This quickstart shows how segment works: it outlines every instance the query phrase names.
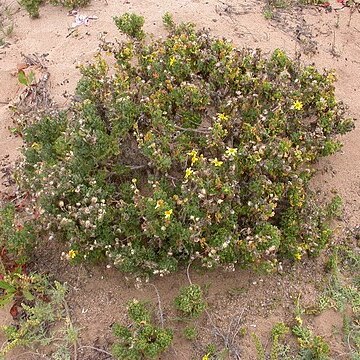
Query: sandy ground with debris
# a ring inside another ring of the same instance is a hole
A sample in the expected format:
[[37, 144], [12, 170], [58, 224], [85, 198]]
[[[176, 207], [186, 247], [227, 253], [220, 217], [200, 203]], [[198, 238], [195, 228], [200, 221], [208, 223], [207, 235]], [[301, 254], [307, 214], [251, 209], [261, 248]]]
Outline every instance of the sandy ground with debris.
[[[209, 28], [213, 35], [232, 39], [236, 46], [261, 48], [265, 54], [282, 47], [291, 57], [299, 57], [303, 64], [314, 64], [319, 68], [334, 68], [337, 74], [337, 96], [349, 106], [349, 116], [360, 117], [360, 12], [351, 13], [349, 8], [327, 12], [322, 8], [293, 8], [275, 13], [273, 20], [266, 20], [263, 14], [263, 4], [259, 1], [229, 0], [225, 2], [213, 0], [167, 0], [109, 1], [93, 1], [89, 7], [79, 11], [83, 14], [97, 16], [98, 20], [90, 20], [89, 25], [79, 27], [74, 31], [68, 30], [75, 18], [67, 15], [67, 10], [48, 5], [40, 9], [40, 19], [31, 20], [23, 9], [14, 14], [15, 27], [12, 36], [0, 50], [0, 163], [3, 173], [8, 172], [19, 153], [21, 140], [11, 134], [12, 121], [9, 106], [23, 90], [17, 79], [17, 66], [23, 61], [22, 56], [31, 54], [46, 55], [50, 94], [59, 106], [66, 106], [79, 78], [78, 64], [91, 61], [98, 48], [99, 38], [105, 36], [108, 40], [119, 36], [112, 18], [126, 12], [135, 12], [144, 16], [146, 20], [145, 29], [155, 35], [163, 34], [162, 17], [165, 12], [171, 12], [177, 22], [186, 21], [194, 22], [199, 28]], [[207, 297], [214, 323], [220, 328], [226, 329], [235, 315], [242, 314], [242, 326], [248, 329], [248, 334], [255, 330], [266, 344], [272, 324], [287, 319], [296, 294], [301, 290], [304, 303], [312, 303], [322, 281], [321, 262], [309, 262], [286, 272], [269, 277], [248, 271], [225, 273], [219, 270], [205, 274], [198, 270], [193, 271], [193, 280], [207, 287]], [[144, 285], [139, 289], [135, 288], [133, 282], [112, 269], [91, 269], [84, 265], [77, 268], [72, 268], [61, 262], [56, 251], [51, 252], [51, 245], [47, 250], [38, 249], [39, 267], [54, 273], [59, 280], [67, 281], [70, 289], [69, 304], [74, 322], [81, 329], [80, 344], [106, 348], [111, 341], [110, 325], [115, 321], [121, 321], [125, 316], [124, 310], [126, 301], [135, 297], [156, 301], [156, 295], [151, 287]], [[314, 188], [322, 193], [337, 190], [344, 200], [345, 212], [344, 222], [339, 227], [340, 233], [343, 225], [352, 228], [360, 223], [360, 131], [358, 127], [343, 138], [344, 147], [338, 154], [324, 160], [319, 166], [320, 171], [314, 182]], [[214, 338], [214, 329], [209, 319], [204, 318], [197, 321], [204, 335], [199, 341], [191, 343], [176, 336], [186, 324], [181, 324], [175, 332], [175, 344], [163, 359], [199, 359], [204, 353], [204, 344], [219, 340]], [[187, 284], [186, 271], [153, 281], [159, 290], [164, 306], [164, 312], [168, 319], [175, 316], [171, 309], [171, 302], [180, 287]], [[330, 310], [313, 320], [312, 326], [332, 343], [334, 360], [345, 349], [332, 336], [332, 325], [339, 326], [342, 320]], [[255, 359], [254, 346], [249, 336], [238, 340], [243, 359]], [[108, 358], [88, 349], [77, 357], [84, 360]], [[17, 352], [8, 359], [41, 359], [39, 355], [23, 354]], [[6, 313], [0, 312], [0, 324], [10, 321]], [[5, 176], [1, 181], [1, 191], [7, 191], [7, 181]], [[336, 3], [333, 8], [340, 8], [340, 4]]]

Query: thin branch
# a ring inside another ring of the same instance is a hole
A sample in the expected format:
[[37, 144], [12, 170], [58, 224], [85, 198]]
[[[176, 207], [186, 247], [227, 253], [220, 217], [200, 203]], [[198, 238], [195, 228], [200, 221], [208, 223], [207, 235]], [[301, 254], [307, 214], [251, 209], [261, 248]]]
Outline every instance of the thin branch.
[[231, 340], [231, 344], [233, 344], [235, 340], [235, 339], [239, 332], [241, 328], [240, 325], [240, 323], [242, 319], [243, 314], [245, 310], [244, 307], [241, 312], [238, 316], [238, 320], [236, 325], [236, 329], [233, 336]]
[[202, 130], [191, 128], [184, 128], [177, 125], [174, 125], [175, 129], [183, 131], [195, 132], [196, 133], [207, 134], [211, 133], [208, 131]]
[[[69, 307], [65, 299], [64, 298], [63, 303], [66, 314], [67, 320], [68, 318], [69, 326], [72, 328], [70, 329], [74, 329], [73, 322], [72, 324], [70, 313]], [[76, 339], [73, 344], [74, 348], [74, 360], [77, 360], [77, 354], [78, 348]]]
[[192, 263], [192, 260], [191, 260], [188, 265], [187, 268], [186, 272], [189, 284], [191, 285], [193, 284], [190, 276], [190, 267]]
[[25, 355], [26, 357], [25, 359], [29, 360], [29, 355], [36, 356], [36, 359], [40, 359], [39, 358], [46, 360], [50, 360], [50, 358], [46, 355], [38, 352], [27, 351], [23, 353], [17, 355], [16, 358], [17, 359], [23, 358]]
[[229, 352], [234, 354], [236, 359], [241, 359], [240, 352], [238, 348], [234, 344], [237, 336], [241, 328], [240, 325], [244, 311], [244, 308], [241, 313], [232, 318], [230, 322], [226, 333], [224, 332], [216, 326], [210, 313], [205, 309], [205, 312], [213, 328], [214, 333], [215, 337], [219, 337], [223, 340], [224, 346]]
[[162, 328], [164, 328], [164, 319], [163, 315], [162, 306], [161, 300], [159, 292], [157, 288], [154, 284], [150, 283], [146, 285], [148, 285], [152, 286], [155, 289], [157, 297], [158, 302], [159, 314], [161, 325]]
[[106, 352], [108, 351], [95, 347], [91, 346], [80, 346], [78, 350], [84, 349], [88, 348], [86, 349], [91, 349], [97, 351], [101, 353], [103, 353], [111, 357], [112, 359], [113, 357], [113, 356], [110, 352]]
[[136, 170], [141, 169], [147, 167], [147, 165], [138, 165], [132, 166], [124, 165], [131, 170]]

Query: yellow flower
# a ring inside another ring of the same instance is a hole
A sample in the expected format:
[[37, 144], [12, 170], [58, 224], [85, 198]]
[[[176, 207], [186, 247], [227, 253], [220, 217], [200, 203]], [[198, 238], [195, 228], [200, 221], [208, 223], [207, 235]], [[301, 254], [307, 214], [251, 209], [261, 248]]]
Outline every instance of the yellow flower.
[[229, 120], [229, 116], [224, 114], [225, 113], [218, 113], [217, 115], [219, 120], [225, 122]]
[[297, 100], [293, 103], [293, 109], [298, 110], [302, 110], [303, 106], [303, 103], [301, 101]]
[[294, 254], [295, 259], [297, 260], [301, 260], [302, 256], [301, 253], [298, 252]]
[[35, 142], [31, 145], [31, 149], [32, 148], [36, 151], [40, 151], [42, 147], [41, 144], [39, 144]]
[[203, 356], [202, 359], [203, 360], [209, 360], [209, 354], [207, 354]]
[[192, 165], [198, 161], [199, 159], [197, 150], [193, 150], [187, 154], [192, 157], [191, 161], [191, 165]]
[[204, 248], [206, 245], [206, 238], [202, 237], [199, 242], [200, 242], [201, 247]]
[[148, 142], [149, 141], [153, 140], [153, 133], [150, 131], [146, 133], [144, 137], [144, 140]]
[[227, 150], [225, 152], [226, 156], [231, 157], [235, 156], [237, 153], [237, 149], [235, 148], [231, 148], [227, 147]]
[[74, 259], [76, 257], [77, 253], [78, 252], [72, 249], [70, 251], [69, 249], [68, 256], [70, 259]]
[[164, 201], [161, 199], [159, 200], [157, 200], [156, 204], [155, 209], [157, 209], [163, 206], [164, 205]]
[[332, 72], [327, 75], [327, 80], [332, 81], [330, 82], [334, 82], [336, 79], [335, 73]]
[[123, 53], [126, 57], [127, 56], [131, 55], [131, 49], [127, 48], [123, 49]]
[[194, 171], [190, 168], [187, 168], [185, 172], [185, 179], [187, 179], [192, 175]]
[[296, 316], [295, 319], [297, 323], [301, 326], [303, 322], [300, 316]]
[[174, 210], [170, 209], [164, 212], [165, 215], [165, 219], [170, 219], [171, 215], [172, 215], [173, 211]]
[[215, 159], [211, 160], [211, 162], [215, 167], [219, 167], [223, 165], [223, 161], [219, 161], [216, 157]]
[[175, 57], [173, 56], [171, 57], [169, 62], [170, 66], [173, 66], [176, 61]]

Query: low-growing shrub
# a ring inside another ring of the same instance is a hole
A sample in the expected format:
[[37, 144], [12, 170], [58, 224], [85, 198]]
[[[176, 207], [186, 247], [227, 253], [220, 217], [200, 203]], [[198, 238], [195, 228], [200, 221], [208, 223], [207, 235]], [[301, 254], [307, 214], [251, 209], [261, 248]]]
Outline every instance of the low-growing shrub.
[[136, 300], [132, 300], [128, 306], [128, 314], [133, 323], [131, 327], [123, 326], [116, 323], [113, 327], [114, 334], [118, 339], [120, 341], [113, 345], [112, 353], [115, 358], [121, 360], [144, 359], [156, 359], [172, 344], [173, 335], [171, 330], [158, 327], [152, 324], [151, 315], [145, 304]]
[[[67, 242], [73, 259], [106, 259], [123, 271], [144, 271], [161, 275], [175, 269], [180, 262], [198, 258], [207, 267], [223, 264], [255, 265], [271, 269], [284, 257], [300, 260], [304, 254], [317, 254], [326, 244], [331, 234], [327, 221], [327, 212], [317, 205], [307, 186], [314, 172], [312, 164], [320, 158], [335, 153], [341, 145], [336, 136], [350, 130], [354, 123], [344, 117], [344, 106], [335, 100], [334, 89], [335, 76], [330, 70], [320, 74], [313, 66], [302, 67], [277, 49], [268, 59], [259, 50], [237, 49], [229, 40], [213, 38], [205, 30], [197, 31], [192, 23], [175, 26], [170, 16], [166, 16], [167, 37], [148, 41], [142, 40], [139, 18], [129, 14], [116, 20], [118, 26], [133, 37], [119, 45], [103, 44], [104, 55], [99, 52], [93, 64], [81, 67], [82, 77], [77, 87], [77, 101], [67, 113], [47, 117], [24, 129], [25, 151], [17, 176], [19, 184], [33, 194], [41, 227], [53, 233], [55, 239]], [[116, 65], [106, 60], [113, 53]]]
[[11, 5], [8, 5], [0, 1], [0, 46], [3, 46], [6, 42], [7, 39], [12, 35], [14, 28], [14, 23], [13, 19], [14, 11]]
[[90, 2], [90, 0], [50, 0], [52, 5], [62, 6], [67, 8], [74, 9], [87, 6]]
[[195, 341], [198, 336], [198, 331], [196, 327], [194, 326], [189, 326], [184, 329], [183, 334], [186, 339], [190, 341]]
[[[48, 345], [52, 342], [55, 335], [59, 335], [63, 332], [68, 332], [72, 328], [71, 324], [64, 314], [64, 300], [66, 291], [66, 287], [58, 282], [51, 283], [47, 278], [38, 274], [31, 274], [27, 275], [14, 273], [5, 276], [0, 282], [0, 308], [9, 302], [13, 303], [10, 312], [13, 318], [13, 323], [10, 325], [3, 325], [0, 329], [7, 340], [0, 349], [0, 357], [6, 355], [13, 349], [20, 346], [33, 347]], [[57, 323], [63, 325], [61, 328], [53, 326]]]
[[145, 36], [145, 33], [142, 28], [144, 24], [144, 18], [135, 14], [131, 13], [125, 13], [125, 14], [119, 17], [115, 17], [114, 19], [115, 23], [119, 30], [131, 37], [138, 40], [142, 40]]
[[52, 359], [60, 359], [57, 355], [61, 354], [61, 359], [70, 359], [71, 349], [76, 341], [77, 331], [73, 326], [70, 319], [65, 298], [66, 286], [56, 281], [50, 281], [48, 277], [34, 272], [29, 272], [29, 265], [32, 253], [37, 244], [35, 235], [31, 225], [31, 221], [25, 222], [29, 216], [23, 208], [28, 205], [29, 195], [25, 194], [21, 200], [17, 198], [17, 204], [8, 203], [0, 209], [0, 308], [7, 306], [12, 319], [11, 324], [4, 322], [0, 328], [0, 334], [7, 339], [0, 347], [0, 359], [4, 359], [16, 347], [37, 348], [51, 344], [53, 350]]
[[201, 315], [206, 308], [206, 304], [203, 298], [203, 293], [200, 286], [196, 284], [192, 284], [188, 286], [181, 288], [179, 295], [175, 299], [175, 305], [178, 310], [184, 315], [188, 317], [197, 317]]
[[43, 2], [43, 0], [20, 0], [19, 3], [28, 13], [31, 18], [38, 18], [40, 14], [39, 15], [39, 10], [40, 6]]
[[292, 330], [293, 334], [297, 337], [300, 347], [299, 355], [300, 355], [302, 359], [326, 360], [330, 359], [329, 356], [330, 352], [330, 348], [327, 342], [320, 336], [314, 336], [311, 331], [306, 327], [300, 325], [296, 325]]
[[7, 267], [6, 263], [12, 262], [11, 266], [15, 268], [25, 263], [31, 248], [35, 245], [35, 237], [31, 223], [20, 219], [20, 217], [16, 212], [15, 206], [10, 203], [0, 209], [0, 275], [5, 275], [6, 271], [2, 269]]
[[[42, 0], [20, 0], [19, 2], [22, 7], [26, 10], [31, 18], [38, 18], [40, 15], [40, 11], [39, 13], [40, 6], [47, 2], [48, 1]], [[58, 6], [62, 6], [67, 8], [74, 9], [87, 6], [90, 2], [90, 0], [49, 0], [49, 2], [53, 5]]]

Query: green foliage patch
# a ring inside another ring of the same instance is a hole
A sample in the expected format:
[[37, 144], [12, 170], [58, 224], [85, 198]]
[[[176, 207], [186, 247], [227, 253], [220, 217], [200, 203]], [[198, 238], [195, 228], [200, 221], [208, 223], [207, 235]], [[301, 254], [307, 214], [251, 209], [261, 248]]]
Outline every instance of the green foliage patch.
[[203, 298], [203, 293], [200, 286], [196, 284], [192, 284], [188, 286], [181, 288], [179, 295], [175, 299], [175, 305], [178, 310], [184, 315], [188, 317], [197, 317], [201, 315], [206, 308], [206, 304]]
[[1, 1], [0, 2], [0, 46], [2, 46], [6, 43], [7, 37], [8, 39], [11, 35], [14, 29], [14, 23], [13, 19], [14, 11], [11, 6], [6, 4]]
[[[19, 184], [33, 194], [39, 216], [38, 227], [53, 232], [55, 239], [68, 243], [70, 259], [105, 259], [123, 271], [139, 271], [162, 275], [176, 269], [179, 263], [197, 259], [208, 268], [221, 264], [262, 267], [271, 270], [284, 256], [299, 261], [304, 254], [316, 255], [326, 244], [332, 233], [328, 225], [328, 212], [318, 206], [307, 185], [314, 172], [312, 164], [321, 157], [335, 153], [341, 146], [337, 136], [350, 130], [354, 124], [345, 115], [344, 106], [334, 98], [334, 73], [327, 71], [321, 73], [312, 66], [302, 67], [277, 49], [268, 59], [259, 50], [237, 49], [229, 40], [213, 38], [204, 30], [197, 31], [192, 24], [175, 25], [168, 13], [164, 20], [169, 34], [164, 38], [145, 41], [141, 28], [143, 19], [131, 13], [115, 19], [118, 27], [132, 37], [117, 45], [103, 44], [104, 53], [99, 53], [93, 64], [81, 67], [82, 78], [77, 87], [77, 101], [66, 113], [46, 117], [24, 129], [25, 151], [17, 176]], [[110, 53], [117, 64], [111, 65]]]
[[128, 314], [133, 323], [131, 327], [115, 324], [113, 328], [114, 335], [118, 338], [119, 342], [114, 344], [112, 350], [113, 356], [118, 360], [156, 359], [172, 344], [173, 335], [171, 330], [158, 327], [152, 324], [151, 315], [145, 304], [136, 300], [132, 300], [128, 306]]
[[[56, 336], [58, 343], [60, 336], [62, 343], [55, 346], [59, 348], [53, 353], [56, 354], [58, 350], [66, 345], [66, 349], [72, 345], [67, 337], [61, 333], [69, 333], [72, 328], [71, 321], [66, 316], [64, 309], [64, 301], [66, 290], [65, 286], [56, 281], [52, 285], [48, 279], [37, 274], [31, 274], [27, 275], [14, 273], [4, 277], [0, 284], [0, 295], [2, 290], [6, 292], [0, 297], [0, 307], [6, 304], [3, 301], [8, 294], [13, 295], [12, 299], [14, 303], [10, 311], [14, 320], [13, 324], [1, 326], [1, 329], [7, 340], [0, 349], [0, 357], [6, 355], [13, 349], [20, 346], [33, 347], [45, 346], [51, 344]], [[53, 325], [56, 323], [63, 325], [61, 328], [55, 329]]]
[[22, 221], [16, 213], [16, 207], [10, 203], [0, 209], [0, 274], [5, 275], [6, 271], [5, 270], [6, 266], [5, 262], [5, 258], [16, 259], [16, 263], [20, 264], [24, 264], [27, 258], [31, 248], [35, 243], [35, 237], [31, 223]]
[[[47, 2], [48, 1], [42, 0], [20, 0], [19, 3], [28, 13], [31, 18], [39, 18], [40, 14], [40, 6]], [[87, 6], [90, 2], [90, 0], [50, 0], [49, 2], [53, 5], [58, 6], [62, 6], [67, 8], [74, 9]]]

